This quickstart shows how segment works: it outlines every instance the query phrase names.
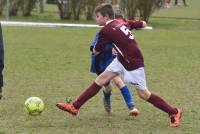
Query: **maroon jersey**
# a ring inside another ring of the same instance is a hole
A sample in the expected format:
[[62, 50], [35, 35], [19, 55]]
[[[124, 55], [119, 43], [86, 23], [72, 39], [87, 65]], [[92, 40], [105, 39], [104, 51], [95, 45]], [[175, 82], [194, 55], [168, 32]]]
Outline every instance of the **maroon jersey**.
[[117, 20], [114, 20], [109, 23], [102, 28], [99, 34], [99, 38], [97, 43], [95, 47], [96, 52], [100, 52], [104, 45], [108, 43], [112, 43], [114, 48], [118, 53], [117, 59], [118, 57], [118, 59], [125, 68], [126, 69], [130, 71], [130, 70], [134, 70], [140, 67], [144, 67], [144, 62], [142, 54], [138, 47], [133, 35], [129, 29], [140, 28], [141, 28], [143, 23], [140, 21], [132, 21], [120, 19], [115, 19]]

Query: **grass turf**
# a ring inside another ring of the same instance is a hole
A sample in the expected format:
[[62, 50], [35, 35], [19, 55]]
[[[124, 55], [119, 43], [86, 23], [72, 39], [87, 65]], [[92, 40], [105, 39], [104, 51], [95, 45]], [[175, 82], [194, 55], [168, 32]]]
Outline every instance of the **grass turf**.
[[[144, 55], [145, 61], [145, 67], [147, 78], [148, 86], [151, 91], [157, 93], [162, 96], [173, 105], [181, 108], [184, 111], [181, 126], [177, 129], [173, 129], [169, 127], [169, 120], [167, 115], [141, 100], [135, 93], [134, 89], [130, 87], [134, 94], [134, 97], [137, 107], [143, 114], [135, 118], [129, 117], [127, 113], [128, 111], [118, 89], [114, 88], [112, 97], [113, 113], [109, 117], [102, 107], [101, 92], [82, 107], [79, 117], [75, 118], [67, 114], [56, 109], [55, 103], [65, 101], [65, 97], [71, 96], [74, 100], [82, 91], [86, 87], [94, 80], [95, 76], [89, 72], [90, 56], [89, 45], [95, 34], [98, 29], [94, 28], [90, 29], [84, 28], [58, 28], [54, 29], [42, 28], [3, 27], [5, 48], [5, 67], [4, 74], [5, 78], [4, 97], [0, 102], [0, 134], [66, 134], [82, 134], [108, 134], [112, 133], [119, 134], [127, 134], [131, 133], [144, 134], [195, 134], [200, 132], [199, 126], [200, 122], [199, 108], [200, 98], [199, 91], [200, 53], [199, 39], [200, 29], [199, 20], [164, 18], [151, 18], [150, 23], [155, 29], [151, 31], [135, 31], [135, 37]], [[42, 98], [46, 104], [46, 108], [43, 114], [37, 117], [32, 117], [27, 114], [24, 109], [24, 101], [31, 96], [38, 96]], [[158, 12], [153, 16], [172, 16], [174, 15], [182, 17], [183, 12], [194, 16], [194, 18], [198, 18], [196, 5], [198, 0], [189, 2], [190, 6], [186, 8], [182, 7], [174, 8], [171, 10], [181, 10], [182, 12], [172, 12], [168, 9], [162, 10], [163, 13]], [[34, 15], [30, 20], [38, 20], [38, 16]], [[48, 18], [48, 13], [43, 15], [44, 19]], [[12, 20], [20, 20], [25, 18], [15, 18]], [[192, 12], [185, 12], [188, 10]]]
[[[177, 129], [173, 129], [169, 127], [169, 120], [167, 115], [147, 104], [136, 96], [134, 90], [131, 86], [138, 109], [139, 108], [143, 114], [135, 118], [127, 116], [128, 111], [118, 90], [114, 88], [112, 101], [114, 113], [109, 116], [104, 112], [101, 100], [101, 92], [90, 101], [84, 105], [80, 112], [80, 115], [76, 118], [70, 116], [65, 113], [60, 111], [55, 108], [55, 103], [65, 101], [65, 97], [71, 96], [73, 100], [80, 94], [85, 87], [94, 80], [95, 76], [89, 73], [90, 55], [88, 47], [95, 33], [99, 29], [75, 28], [59, 28], [55, 29], [39, 28], [3, 28], [4, 32], [5, 52], [5, 68], [4, 72], [5, 78], [5, 96], [0, 102], [1, 107], [0, 112], [0, 132], [5, 134], [10, 133], [19, 133], [38, 134], [42, 133], [49, 134], [53, 132], [57, 134], [62, 133], [88, 133], [86, 134], [94, 133], [98, 134], [102, 133], [107, 134], [113, 132], [117, 134], [126, 133], [151, 133], [155, 134], [164, 133], [198, 133], [199, 129], [200, 117], [198, 113], [200, 100], [198, 91], [200, 66], [199, 55], [200, 48], [198, 44], [200, 40], [198, 36], [200, 32], [199, 27], [195, 28], [190, 26], [198, 21], [187, 21], [187, 23], [180, 21], [176, 21], [176, 25], [170, 24], [162, 24], [162, 21], [153, 31], [136, 31], [135, 35], [140, 47], [144, 53], [148, 85], [150, 90], [159, 94], [175, 106], [180, 107], [184, 112], [181, 127]], [[46, 108], [43, 114], [37, 117], [29, 117], [23, 108], [25, 99], [31, 96], [38, 96], [42, 98], [46, 104]], [[154, 19], [153, 25], [158, 23], [159, 19]]]

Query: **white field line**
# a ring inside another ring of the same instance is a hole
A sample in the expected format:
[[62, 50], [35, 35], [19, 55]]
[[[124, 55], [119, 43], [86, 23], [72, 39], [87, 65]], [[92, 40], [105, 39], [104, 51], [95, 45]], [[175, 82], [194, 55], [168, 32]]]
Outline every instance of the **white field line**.
[[94, 28], [99, 27], [101, 26], [90, 24], [78, 24], [62, 23], [48, 23], [32, 22], [25, 22], [9, 21], [1, 21], [1, 25], [4, 26], [17, 26], [32, 27], [87, 27]]
[[[102, 27], [94, 24], [78, 24], [62, 23], [50, 23], [34, 22], [26, 22], [10, 21], [0, 21], [1, 25], [4, 26], [15, 26], [30, 27], [51, 27], [49, 28], [58, 27], [79, 27], [88, 28], [86, 27], [91, 28], [97, 28]], [[154, 29], [150, 26], [146, 26], [146, 27], [140, 29], [145, 30], [150, 30]]]

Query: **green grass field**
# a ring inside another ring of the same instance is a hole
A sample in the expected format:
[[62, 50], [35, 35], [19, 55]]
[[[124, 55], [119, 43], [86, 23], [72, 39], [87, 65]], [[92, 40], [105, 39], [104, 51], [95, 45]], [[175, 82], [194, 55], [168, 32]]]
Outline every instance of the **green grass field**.
[[[3, 27], [5, 51], [5, 67], [4, 74], [5, 80], [4, 93], [4, 97], [0, 102], [0, 134], [109, 134], [113, 133], [118, 134], [129, 134], [133, 133], [138, 134], [199, 134], [200, 130], [199, 126], [200, 122], [200, 95], [199, 90], [200, 84], [199, 80], [200, 76], [200, 35], [200, 21], [196, 20], [182, 19], [152, 18], [150, 23], [155, 29], [150, 31], [146, 30], [135, 31], [135, 37], [144, 55], [145, 61], [145, 67], [147, 78], [148, 86], [151, 91], [155, 92], [164, 97], [167, 101], [183, 110], [183, 114], [181, 126], [175, 129], [169, 127], [169, 122], [168, 115], [158, 110], [140, 99], [136, 94], [135, 90], [131, 86], [130, 88], [134, 96], [137, 107], [142, 113], [137, 117], [129, 117], [127, 109], [120, 93], [117, 88], [114, 89], [112, 98], [113, 114], [107, 115], [103, 109], [101, 92], [82, 107], [77, 118], [58, 110], [55, 106], [56, 103], [65, 101], [65, 97], [70, 97], [74, 99], [97, 77], [89, 72], [90, 58], [89, 46], [98, 28], [55, 28], [50, 29], [46, 28], [7, 27]], [[42, 98], [46, 106], [45, 110], [39, 117], [32, 117], [27, 114], [24, 109], [24, 101], [31, 96], [37, 96]]]

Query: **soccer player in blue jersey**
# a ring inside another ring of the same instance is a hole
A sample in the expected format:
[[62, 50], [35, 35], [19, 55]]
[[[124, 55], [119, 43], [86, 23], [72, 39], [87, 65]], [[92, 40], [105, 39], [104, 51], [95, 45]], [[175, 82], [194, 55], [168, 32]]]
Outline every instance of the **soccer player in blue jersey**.
[[[106, 44], [103, 49], [99, 55], [95, 55], [93, 51], [93, 49], [95, 46], [97, 42], [99, 37], [99, 33], [97, 33], [90, 47], [91, 52], [92, 52], [91, 56], [91, 60], [92, 62], [90, 71], [97, 74], [98, 75], [100, 75], [113, 60], [115, 57], [116, 59], [116, 50], [115, 52], [111, 44]], [[118, 76], [114, 78], [113, 81], [118, 88], [119, 88], [124, 99], [129, 110], [129, 115], [132, 116], [137, 116], [139, 113], [138, 109], [135, 106], [134, 102], [133, 102], [131, 93], [129, 91], [128, 87], [125, 85], [120, 76]], [[110, 98], [112, 94], [111, 93], [112, 89], [112, 85], [110, 81], [104, 85], [105, 90], [104, 88], [103, 93], [103, 101], [106, 112], [110, 113], [111, 111], [111, 102]]]

